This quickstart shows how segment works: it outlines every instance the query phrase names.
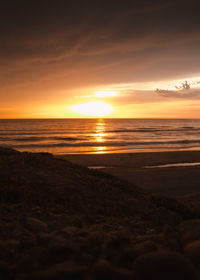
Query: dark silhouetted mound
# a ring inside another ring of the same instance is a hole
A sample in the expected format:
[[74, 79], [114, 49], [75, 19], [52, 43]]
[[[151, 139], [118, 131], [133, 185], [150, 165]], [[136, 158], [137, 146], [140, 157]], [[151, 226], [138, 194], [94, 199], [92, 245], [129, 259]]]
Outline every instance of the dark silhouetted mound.
[[[187, 217], [193, 217], [188, 208], [174, 200], [146, 193], [136, 186], [106, 174], [76, 165], [61, 159], [54, 158], [50, 153], [22, 153], [9, 149], [0, 148], [0, 275], [1, 279], [90, 279], [99, 279], [100, 275], [105, 279], [132, 279], [132, 265], [138, 257], [146, 253], [165, 248], [182, 252], [184, 246], [177, 225]], [[166, 224], [164, 233], [162, 233], [162, 226]]]

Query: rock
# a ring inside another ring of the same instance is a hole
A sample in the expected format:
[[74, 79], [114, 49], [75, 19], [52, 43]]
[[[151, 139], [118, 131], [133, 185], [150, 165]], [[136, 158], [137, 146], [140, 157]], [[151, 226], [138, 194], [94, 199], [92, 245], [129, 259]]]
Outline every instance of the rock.
[[50, 233], [43, 232], [39, 232], [36, 237], [37, 239], [37, 244], [42, 245], [48, 245], [49, 241], [49, 239], [51, 235]]
[[46, 233], [42, 232], [37, 235], [37, 241], [39, 245], [44, 245], [52, 248], [61, 247], [66, 247], [66, 244], [68, 244], [66, 239], [61, 236], [60, 235], [53, 232], [54, 233]]
[[121, 250], [129, 244], [130, 244], [130, 236], [128, 232], [126, 231], [121, 231], [109, 241], [107, 245], [107, 248], [118, 250]]
[[95, 263], [92, 270], [92, 279], [95, 280], [132, 280], [132, 275], [131, 271], [123, 269], [118, 269], [111, 266], [107, 261], [102, 259]]
[[75, 234], [77, 235], [75, 236], [86, 237], [89, 235], [89, 232], [86, 230], [83, 229], [81, 230]]
[[87, 267], [83, 266], [79, 266], [69, 261], [68, 261], [54, 265], [49, 268], [25, 275], [19, 280], [63, 280], [67, 279], [80, 280], [84, 279], [87, 271]]
[[24, 266], [27, 267], [33, 267], [34, 263], [38, 266], [42, 268], [43, 266], [48, 267], [52, 265], [52, 264], [64, 262], [69, 259], [73, 260], [72, 259], [72, 254], [69, 250], [67, 246], [50, 247], [48, 246], [36, 246], [26, 251], [26, 259], [24, 259]]
[[138, 255], [135, 249], [131, 246], [126, 246], [128, 247], [125, 247], [119, 256], [118, 262], [118, 266], [123, 268], [130, 269], [131, 269], [133, 261], [135, 260]]
[[18, 155], [21, 153], [18, 151], [10, 148], [4, 147], [0, 147], [0, 154], [1, 156], [4, 155], [8, 156], [13, 155]]
[[79, 228], [72, 226], [68, 226], [59, 231], [59, 234], [63, 236], [64, 238], [68, 238], [72, 236], [79, 231]]
[[194, 264], [199, 265], [200, 265], [200, 240], [187, 244], [184, 248], [184, 252], [186, 255], [186, 256], [190, 258]]
[[25, 227], [29, 230], [37, 233], [38, 232], [43, 232], [47, 231], [47, 224], [38, 219], [30, 217], [26, 217], [28, 218], [24, 218], [24, 223]]
[[[106, 247], [105, 250], [106, 257], [110, 262], [111, 264], [116, 266], [120, 265], [120, 261], [123, 259], [123, 255], [125, 251], [125, 248], [130, 247], [131, 247], [130, 239], [130, 235], [129, 232], [125, 231], [120, 231], [108, 242]], [[123, 264], [122, 264], [124, 267], [124, 262], [122, 261]]]
[[74, 257], [77, 253], [78, 249], [76, 247], [75, 250], [72, 246], [74, 245], [72, 243], [68, 243], [63, 237], [57, 235], [51, 234], [50, 234], [48, 238], [47, 249], [50, 256], [49, 257], [50, 260], [54, 262], [62, 262], [66, 260], [70, 257], [70, 258]]
[[82, 265], [83, 264], [89, 266], [91, 265], [93, 261], [93, 257], [89, 254], [85, 253], [83, 253], [80, 257], [79, 259]]
[[166, 243], [170, 249], [177, 251], [181, 251], [181, 244], [180, 240], [179, 235], [171, 226], [167, 225], [166, 224], [163, 228], [163, 232]]
[[80, 218], [76, 217], [73, 221], [72, 225], [79, 228], [82, 228], [83, 224]]
[[36, 245], [36, 243], [37, 243], [35, 234], [28, 233], [30, 234], [23, 235], [21, 236], [20, 247], [24, 249], [26, 249]]
[[146, 254], [140, 257], [135, 261], [133, 269], [134, 269], [134, 280], [151, 280], [149, 279], [156, 280], [179, 280], [177, 279], [186, 280], [197, 280], [197, 272], [191, 261], [182, 255], [178, 253], [172, 252], [158, 252]]
[[48, 246], [53, 248], [64, 247], [68, 244], [67, 243], [66, 239], [58, 235], [53, 234], [49, 234], [48, 237]]
[[183, 245], [187, 244], [196, 240], [199, 240], [200, 238], [200, 219], [193, 219], [195, 220], [190, 220], [182, 222], [179, 226], [179, 230], [181, 238], [181, 241]]
[[6, 242], [8, 247], [9, 248], [13, 251], [15, 251], [19, 249], [21, 244], [22, 243], [18, 240], [9, 240]]
[[39, 246], [34, 246], [36, 247], [32, 247], [28, 250], [26, 250], [26, 254], [20, 259], [20, 263], [23, 271], [32, 270], [39, 267], [44, 265], [49, 264], [49, 255], [45, 247]]
[[0, 241], [0, 259], [3, 260], [4, 260], [10, 257], [13, 253], [11, 249], [6, 243], [1, 240]]
[[92, 246], [96, 244], [101, 244], [101, 243], [104, 238], [104, 233], [99, 231], [93, 231], [89, 233], [87, 237], [88, 241]]
[[98, 257], [102, 250], [102, 248], [104, 233], [95, 231], [90, 233], [89, 234], [85, 239], [85, 248], [89, 254], [90, 254], [96, 258]]
[[13, 269], [14, 268], [13, 265], [10, 264], [3, 261], [0, 261], [0, 275], [1, 279], [6, 279], [7, 276], [8, 278], [8, 276]]
[[140, 255], [144, 255], [142, 254], [153, 252], [157, 250], [157, 248], [155, 244], [152, 240], [147, 240], [141, 243], [136, 246], [136, 250], [139, 256]]

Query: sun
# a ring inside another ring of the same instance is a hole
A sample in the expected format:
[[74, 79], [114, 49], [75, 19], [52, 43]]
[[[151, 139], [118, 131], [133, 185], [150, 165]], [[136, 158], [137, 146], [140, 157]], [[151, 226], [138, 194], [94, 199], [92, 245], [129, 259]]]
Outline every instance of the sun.
[[108, 115], [112, 113], [114, 109], [113, 108], [111, 105], [105, 102], [101, 101], [94, 101], [90, 102], [81, 104], [74, 105], [69, 107], [69, 109], [76, 113], [83, 115], [85, 115], [97, 117], [102, 117]]

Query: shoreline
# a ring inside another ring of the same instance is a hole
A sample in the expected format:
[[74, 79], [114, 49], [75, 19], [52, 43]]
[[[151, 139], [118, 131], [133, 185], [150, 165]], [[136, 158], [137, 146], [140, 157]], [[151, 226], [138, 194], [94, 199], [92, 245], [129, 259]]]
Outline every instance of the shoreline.
[[85, 165], [85, 166], [96, 165], [100, 166], [101, 165], [106, 167], [110, 166], [129, 167], [131, 166], [140, 168], [146, 165], [152, 165], [152, 166], [156, 165], [176, 163], [193, 162], [200, 162], [200, 150], [185, 150], [183, 151], [163, 151], [145, 152], [123, 153], [109, 153], [87, 154], [83, 153], [77, 154], [54, 154], [55, 157], [60, 158], [66, 159], [78, 164]]
[[[200, 166], [176, 166], [178, 167], [171, 166], [164, 168], [154, 167], [156, 166], [168, 164], [191, 163], [200, 162], [200, 151], [172, 151], [168, 152], [158, 152], [136, 153], [127, 153], [123, 154], [119, 153], [107, 154], [78, 154], [56, 155], [54, 156], [56, 157], [68, 160], [73, 163], [84, 166], [99, 169], [104, 172], [113, 175], [131, 183], [137, 185], [145, 190], [159, 194], [174, 197], [179, 197], [194, 194], [200, 192]], [[146, 166], [151, 166], [151, 168], [143, 168]]]

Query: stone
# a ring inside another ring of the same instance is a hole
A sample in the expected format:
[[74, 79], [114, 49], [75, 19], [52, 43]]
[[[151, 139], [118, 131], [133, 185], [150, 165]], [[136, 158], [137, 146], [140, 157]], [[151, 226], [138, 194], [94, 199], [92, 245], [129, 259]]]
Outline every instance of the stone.
[[112, 267], [106, 260], [102, 259], [102, 260], [97, 261], [94, 265], [92, 269], [92, 279], [95, 280], [132, 280], [132, 275], [131, 271], [124, 269], [120, 269]]
[[21, 153], [18, 151], [10, 148], [4, 147], [0, 147], [0, 154], [1, 156], [4, 155], [9, 156], [12, 155], [10, 156], [14, 155], [18, 155]]
[[157, 250], [157, 248], [155, 244], [152, 240], [147, 240], [145, 241], [144, 241], [136, 246], [136, 250], [139, 256], [140, 255], [144, 255], [142, 254], [153, 252]]
[[64, 261], [66, 262], [56, 264], [44, 270], [40, 270], [23, 276], [22, 280], [63, 280], [67, 279], [80, 280], [84, 280], [87, 271], [87, 267], [85, 266], [81, 266], [77, 265], [70, 261]]
[[23, 235], [21, 236], [20, 247], [24, 249], [26, 249], [36, 245], [37, 244], [36, 235], [31, 233], [28, 234], [27, 233], [24, 237]]
[[78, 232], [79, 230], [79, 228], [72, 226], [68, 226], [64, 228], [59, 231], [59, 234], [65, 238], [68, 238], [72, 236]]
[[133, 261], [135, 260], [138, 255], [135, 248], [131, 246], [126, 246], [128, 247], [123, 248], [123, 250], [121, 254], [119, 255], [119, 259], [117, 260], [118, 262], [118, 266], [123, 268], [130, 269], [131, 269]]
[[182, 255], [178, 253], [172, 252], [155, 252], [140, 256], [135, 262], [133, 267], [134, 275], [134, 280], [151, 280], [149, 279], [156, 280], [179, 280], [177, 279], [186, 280], [197, 280], [197, 272], [194, 266], [191, 261]]
[[88, 253], [84, 253], [80, 256], [80, 260], [81, 264], [83, 264], [89, 266], [91, 265], [93, 261], [93, 257], [89, 254]]
[[0, 261], [0, 278], [2, 279], [6, 279], [10, 273], [14, 268], [15, 267], [11, 264], [7, 263], [3, 261]]
[[58, 235], [53, 234], [49, 234], [48, 237], [48, 246], [53, 248], [57, 247], [55, 248], [60, 247], [65, 247], [67, 243], [66, 239]]
[[16, 251], [20, 248], [21, 242], [18, 240], [9, 240], [6, 242], [8, 247], [9, 248], [14, 251]]
[[200, 238], [200, 219], [192, 219], [194, 220], [189, 220], [182, 222], [179, 226], [179, 230], [182, 244], [185, 245], [196, 240], [199, 240]]
[[164, 238], [168, 247], [173, 250], [177, 251], [181, 251], [181, 244], [178, 232], [175, 231], [171, 226], [167, 225], [166, 224], [163, 228], [163, 230]]
[[11, 249], [6, 243], [1, 240], [0, 241], [0, 259], [3, 260], [11, 256], [13, 253]]
[[47, 231], [47, 224], [38, 219], [30, 217], [26, 217], [28, 218], [24, 218], [24, 224], [27, 229], [33, 232], [43, 232]]
[[184, 248], [184, 251], [185, 255], [191, 259], [193, 263], [199, 266], [200, 264], [200, 240], [187, 244]]
[[121, 231], [109, 241], [107, 245], [107, 248], [118, 250], [121, 250], [129, 244], [130, 244], [130, 237], [129, 233], [128, 233], [125, 231]]

